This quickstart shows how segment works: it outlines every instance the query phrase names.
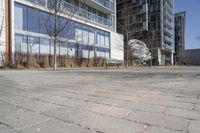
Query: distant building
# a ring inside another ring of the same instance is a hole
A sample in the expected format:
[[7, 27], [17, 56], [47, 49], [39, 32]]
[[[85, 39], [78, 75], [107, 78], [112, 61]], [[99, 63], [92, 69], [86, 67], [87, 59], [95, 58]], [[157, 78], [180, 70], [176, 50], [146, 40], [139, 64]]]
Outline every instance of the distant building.
[[[62, 0], [63, 3], [60, 6], [65, 9], [65, 13], [61, 17], [67, 21], [68, 20], [67, 15], [68, 12], [78, 9], [78, 10], [70, 21], [71, 22], [70, 29], [69, 33], [64, 35], [60, 35], [63, 39], [69, 41], [60, 41], [57, 50], [58, 55], [64, 55], [75, 56], [76, 50], [75, 42], [77, 39], [80, 43], [80, 52], [82, 57], [87, 58], [89, 52], [92, 59], [95, 55], [98, 57], [108, 58], [112, 58], [122, 60], [124, 59], [123, 55], [123, 35], [116, 33], [116, 0], [84, 0], [82, 7], [79, 0]], [[51, 0], [42, 0], [0, 0], [3, 4], [3, 10], [0, 10], [0, 16], [3, 12], [5, 17], [4, 29], [0, 40], [5, 42], [4, 45], [0, 45], [0, 52], [10, 53], [12, 54], [17, 52], [26, 54], [28, 52], [29, 44], [34, 44], [34, 48], [31, 49], [34, 54], [46, 54], [53, 55], [53, 41], [48, 36], [42, 23], [42, 17], [38, 14], [49, 14], [50, 10], [48, 9], [48, 5]], [[89, 51], [86, 47], [93, 46], [93, 50]]]
[[188, 49], [186, 50], [185, 51], [185, 57], [183, 61], [185, 65], [186, 64], [187, 65], [200, 66], [200, 49]]
[[[134, 33], [132, 37], [133, 39], [137, 39], [142, 41], [146, 43], [154, 59], [154, 64], [162, 65], [173, 64], [173, 56], [175, 51], [174, 48], [174, 0], [117, 0], [117, 26], [118, 31], [126, 36], [126, 35], [121, 29], [121, 25], [126, 25], [125, 21], [126, 21], [125, 15], [123, 15], [123, 12], [124, 8], [129, 8], [132, 12], [130, 16], [134, 18], [131, 22], [131, 29]], [[126, 57], [126, 52], [125, 55]]]
[[183, 62], [183, 58], [185, 58], [185, 33], [186, 17], [186, 12], [179, 12], [181, 13], [176, 13], [175, 16], [175, 54], [174, 58], [175, 64], [180, 64], [180, 66]]

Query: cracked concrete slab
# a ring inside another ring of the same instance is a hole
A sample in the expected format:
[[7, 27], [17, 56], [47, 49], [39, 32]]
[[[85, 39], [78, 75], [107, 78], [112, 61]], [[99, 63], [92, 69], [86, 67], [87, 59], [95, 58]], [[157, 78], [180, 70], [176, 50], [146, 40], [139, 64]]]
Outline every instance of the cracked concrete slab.
[[43, 123], [36, 124], [30, 127], [25, 128], [20, 130], [21, 133], [38, 133], [36, 132], [45, 133], [67, 133], [65, 132], [70, 133], [96, 133], [93, 131], [91, 131], [87, 129], [82, 128], [79, 126], [68, 123], [63, 122], [55, 119], [50, 119], [50, 120], [42, 122]]
[[167, 115], [173, 116], [177, 117], [180, 117], [188, 119], [196, 120], [200, 120], [200, 112], [197, 112], [193, 110], [189, 110], [174, 108], [168, 108], [163, 112]]
[[153, 113], [138, 111], [134, 111], [127, 116], [124, 118], [135, 122], [138, 122], [150, 125], [159, 126], [165, 128], [167, 128], [177, 130], [184, 130], [186, 124], [186, 120], [185, 120], [181, 118], [177, 118], [157, 113]]
[[67, 108], [63, 107], [63, 108], [53, 110], [46, 112], [48, 115], [56, 118], [61, 120], [76, 124], [81, 125], [84, 127], [90, 128], [92, 130], [108, 133], [123, 133], [121, 132], [128, 133], [137, 133], [143, 131], [145, 127], [145, 125], [128, 121], [121, 119], [112, 117], [105, 115], [101, 115], [96, 113], [80, 110]]
[[0, 132], [8, 132], [37, 133], [35, 132], [50, 133], [64, 132], [75, 133], [144, 133], [179, 133], [183, 132], [200, 133], [199, 125], [200, 101], [199, 97], [200, 93], [200, 67], [153, 67], [151, 68], [110, 69], [109, 70], [101, 69], [85, 69], [65, 70], [63, 69], [55, 71], [47, 70], [17, 70], [12, 70], [0, 71]]
[[200, 131], [200, 121], [190, 121], [188, 128], [188, 132], [191, 133], [199, 133]]
[[8, 125], [14, 129], [19, 129], [24, 127], [27, 126], [43, 121], [49, 119], [49, 118], [43, 115], [38, 114], [31, 111], [29, 111], [25, 109], [16, 107], [12, 105], [6, 104], [0, 104], [0, 110], [1, 114], [0, 117], [0, 122], [5, 124]]

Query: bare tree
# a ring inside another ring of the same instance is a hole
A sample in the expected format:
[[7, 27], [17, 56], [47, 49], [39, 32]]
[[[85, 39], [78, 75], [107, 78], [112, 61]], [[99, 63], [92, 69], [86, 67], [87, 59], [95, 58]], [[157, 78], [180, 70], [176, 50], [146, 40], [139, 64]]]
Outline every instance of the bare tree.
[[39, 41], [40, 40], [36, 41], [38, 40], [33, 40], [35, 39], [30, 36], [27, 36], [27, 43], [28, 47], [27, 45], [28, 59], [28, 67], [36, 65], [37, 61], [37, 59], [35, 59], [33, 53], [33, 49], [36, 48], [39, 52], [39, 50], [36, 46], [38, 45]]
[[135, 33], [136, 29], [137, 31], [137, 26], [134, 25], [135, 21], [136, 21], [134, 16], [133, 15], [134, 13], [130, 6], [126, 4], [124, 4], [122, 9], [118, 12], [118, 20], [117, 27], [119, 32], [124, 35], [124, 46], [123, 46], [125, 54], [124, 56], [125, 56], [126, 63], [126, 67], [128, 67], [129, 58], [131, 55], [131, 49], [129, 45], [129, 40], [133, 39], [133, 37]]
[[[81, 43], [83, 43], [83, 39], [82, 41], [83, 37], [83, 35], [81, 31], [80, 32], [76, 31], [78, 32], [75, 31], [75, 35], [76, 33], [75, 38], [76, 38], [75, 41], [75, 57], [78, 58], [80, 57], [80, 55], [79, 52], [80, 54]], [[78, 29], [77, 28], [77, 30], [78, 30]]]
[[[89, 47], [89, 44], [86, 48], [87, 51], [88, 49], [88, 59], [87, 66], [89, 66], [90, 62], [90, 57], [91, 51], [94, 51], [95, 50], [95, 46], [91, 45]], [[94, 53], [94, 55], [95, 55], [95, 54]]]
[[[79, 9], [81, 7], [74, 7], [67, 3], [63, 0], [48, 0], [47, 3], [45, 2], [46, 0], [43, 1], [46, 3], [47, 9], [48, 9], [50, 13], [46, 14], [43, 16], [42, 17], [42, 21], [43, 19], [44, 26], [49, 37], [53, 40], [54, 50], [54, 69], [57, 69], [57, 52], [56, 50], [60, 40], [60, 35], [64, 30], [66, 34], [67, 33], [71, 27], [70, 25], [73, 17]], [[80, 5], [84, 4], [83, 3], [83, 1], [80, 1]], [[64, 18], [60, 16], [65, 16], [65, 18]]]

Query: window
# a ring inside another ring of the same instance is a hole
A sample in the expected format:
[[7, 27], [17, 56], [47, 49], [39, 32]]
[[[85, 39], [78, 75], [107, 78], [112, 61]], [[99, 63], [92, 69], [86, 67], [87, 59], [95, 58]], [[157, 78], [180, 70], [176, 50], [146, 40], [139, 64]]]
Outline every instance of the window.
[[29, 48], [28, 46], [29, 49], [28, 49], [30, 53], [40, 54], [39, 53], [39, 46], [40, 48], [39, 44], [40, 46], [40, 41], [38, 37], [34, 37], [30, 36], [28, 38], [28, 44]]
[[40, 33], [47, 34], [47, 28], [45, 27], [45, 23], [48, 17], [48, 14], [43, 12], [41, 13], [40, 14], [40, 18], [39, 22], [40, 28]]
[[81, 50], [83, 51], [82, 55], [83, 53], [83, 58], [88, 58], [88, 50]]
[[67, 42], [61, 42], [60, 45], [60, 55], [66, 55], [67, 53]]
[[15, 29], [19, 30], [23, 30], [23, 15], [27, 15], [23, 13], [26, 13], [24, 12], [23, 12], [23, 8], [20, 6], [15, 6], [15, 16], [17, 16], [17, 19], [15, 19]]
[[53, 40], [50, 40], [50, 54], [54, 54], [54, 44]]
[[73, 48], [68, 48], [68, 55], [70, 56], [74, 56], [75, 54], [75, 49]]
[[[47, 34], [45, 26], [44, 21], [50, 15], [46, 12], [43, 12], [27, 6], [16, 3], [15, 4], [15, 16], [17, 16], [15, 19], [16, 38], [15, 42], [15, 50], [19, 52], [27, 53], [30, 49], [32, 46], [32, 51], [33, 53], [48, 54], [53, 54], [54, 52], [54, 48], [53, 41], [46, 35], [47, 37], [47, 38], [43, 38], [38, 34], [36, 33]], [[86, 45], [98, 45], [102, 47], [109, 47], [110, 45], [110, 36], [109, 32], [104, 31], [93, 27], [70, 20], [70, 21], [67, 26], [59, 35], [60, 37], [67, 38], [74, 41], [74, 42], [79, 43], [79, 45], [85, 44]], [[75, 50], [75, 44], [73, 43], [70, 45], [74, 45], [70, 48], [66, 48], [69, 46], [66, 42], [63, 42], [59, 45], [57, 45], [57, 53], [63, 55], [68, 53], [73, 55], [76, 53]], [[50, 30], [51, 25], [53, 28], [53, 16], [51, 16], [51, 17], [48, 25]], [[68, 20], [63, 18], [61, 18], [62, 22], [61, 21], [61, 25], [65, 24]], [[23, 35], [19, 35], [19, 31], [25, 31]], [[104, 13], [99, 12], [99, 15], [100, 13], [102, 17], [108, 17], [103, 14]], [[91, 8], [87, 8], [92, 12], [97, 12]], [[35, 37], [32, 36], [39, 36], [42, 38]], [[27, 38], [28, 32], [30, 36]], [[92, 57], [92, 53], [91, 51], [91, 55]]]
[[28, 49], [27, 40], [27, 36], [21, 36], [18, 41], [22, 41], [20, 42], [22, 43], [19, 42], [19, 45], [21, 45], [21, 52], [23, 53], [27, 53], [27, 47]]
[[75, 30], [74, 32], [75, 27], [74, 22], [66, 20], [67, 19], [61, 19], [60, 24], [61, 24], [60, 28], [64, 27], [65, 28], [61, 31], [60, 36], [63, 37], [71, 39], [74, 39], [75, 37]]
[[110, 43], [109, 38], [108, 36], [107, 36], [105, 36], [105, 46], [108, 47], [109, 47], [109, 43], [110, 45], [109, 41]]
[[95, 34], [91, 32], [89, 32], [89, 43], [90, 45], [94, 45], [95, 41]]
[[50, 40], [49, 39], [41, 38], [40, 41], [40, 53], [43, 54], [50, 54]]
[[100, 45], [102, 46], [106, 45], [105, 44], [104, 36], [102, 35], [100, 35]]
[[97, 44], [100, 45], [101, 43], [101, 35], [99, 34], [97, 34]]
[[39, 11], [31, 8], [28, 8], [28, 31], [39, 33], [40, 32], [40, 28], [39, 17], [40, 19], [39, 15], [40, 15]]
[[83, 42], [82, 35], [82, 31], [80, 29], [76, 29], [75, 32], [76, 39], [75, 37], [76, 41], [77, 42]]
[[89, 42], [89, 35], [88, 31], [82, 31], [83, 37], [83, 42], [84, 44], [88, 44]]
[[109, 53], [104, 53], [106, 54], [105, 57], [107, 59], [109, 59]]
[[[27, 44], [26, 39], [27, 41], [26, 37], [25, 37], [21, 35], [16, 35], [15, 38], [15, 51], [17, 52], [21, 52], [21, 44], [23, 43]], [[26, 47], [27, 49], [27, 46]]]

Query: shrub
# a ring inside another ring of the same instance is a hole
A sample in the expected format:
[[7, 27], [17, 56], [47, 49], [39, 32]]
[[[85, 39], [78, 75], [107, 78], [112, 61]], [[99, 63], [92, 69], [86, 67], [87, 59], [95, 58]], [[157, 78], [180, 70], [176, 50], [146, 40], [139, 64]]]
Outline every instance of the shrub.
[[[41, 68], [39, 67], [46, 68], [53, 67], [54, 63], [54, 60], [53, 55], [43, 54], [44, 55], [32, 54], [31, 55], [24, 53], [16, 53], [18, 52], [14, 53], [11, 60], [9, 60], [8, 55], [7, 53], [2, 53], [1, 56], [1, 61], [0, 61], [2, 65], [0, 65], [2, 69], [3, 68], [7, 67], [10, 68], [20, 68], [18, 69], [27, 68]], [[98, 57], [89, 59], [81, 57], [65, 56], [59, 55], [61, 56], [57, 56], [57, 59], [58, 67], [70, 68], [77, 67], [101, 67], [105, 66], [105, 61], [107, 61], [103, 58]]]

